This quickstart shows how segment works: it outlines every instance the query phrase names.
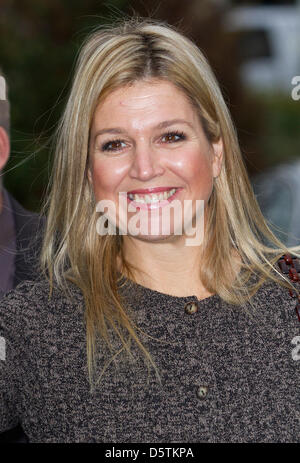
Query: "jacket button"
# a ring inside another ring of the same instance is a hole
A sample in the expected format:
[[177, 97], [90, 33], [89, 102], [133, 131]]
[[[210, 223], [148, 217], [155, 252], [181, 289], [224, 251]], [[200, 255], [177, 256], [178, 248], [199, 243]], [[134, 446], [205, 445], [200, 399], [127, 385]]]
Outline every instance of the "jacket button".
[[203, 400], [207, 397], [208, 391], [208, 386], [207, 386], [202, 385], [197, 388], [197, 395], [198, 399]]
[[190, 302], [185, 305], [184, 309], [187, 314], [193, 314], [197, 312], [198, 310], [198, 306], [196, 302]]

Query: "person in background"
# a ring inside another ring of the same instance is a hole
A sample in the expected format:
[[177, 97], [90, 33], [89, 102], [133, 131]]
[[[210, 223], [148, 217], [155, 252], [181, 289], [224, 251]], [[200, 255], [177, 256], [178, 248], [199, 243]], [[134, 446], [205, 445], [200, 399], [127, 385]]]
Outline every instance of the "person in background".
[[3, 187], [3, 170], [10, 156], [10, 139], [9, 135], [10, 127], [10, 106], [7, 93], [6, 81], [0, 70], [0, 298], [7, 292], [17, 286], [21, 281], [35, 279], [34, 266], [31, 259], [35, 251], [30, 245], [33, 237], [35, 236], [39, 222], [39, 215], [24, 209], [8, 191]]
[[[10, 107], [8, 96], [6, 81], [0, 69], [0, 300], [4, 294], [13, 289], [22, 281], [35, 279], [35, 262], [37, 258], [40, 246], [37, 238], [38, 228], [41, 223], [38, 214], [30, 212], [24, 209], [8, 191], [3, 187], [3, 170], [10, 156]], [[0, 442], [24, 442], [25, 438], [19, 426], [8, 432], [0, 434]]]

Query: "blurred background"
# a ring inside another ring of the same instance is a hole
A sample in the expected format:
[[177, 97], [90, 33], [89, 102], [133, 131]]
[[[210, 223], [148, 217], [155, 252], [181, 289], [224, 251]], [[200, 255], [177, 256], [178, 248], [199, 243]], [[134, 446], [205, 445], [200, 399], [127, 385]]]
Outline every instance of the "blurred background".
[[300, 244], [300, 0], [289, 1], [183, 0], [109, 0], [0, 0], [0, 66], [7, 78], [11, 105], [11, 156], [5, 170], [4, 184], [22, 205], [30, 210], [39, 211], [51, 168], [51, 137], [66, 101], [72, 77], [74, 63], [78, 49], [84, 37], [98, 24], [110, 23], [116, 18], [134, 14], [161, 19], [175, 25], [197, 43], [208, 59], [217, 77], [236, 126], [243, 156], [258, 200], [265, 215], [280, 238], [289, 245]]

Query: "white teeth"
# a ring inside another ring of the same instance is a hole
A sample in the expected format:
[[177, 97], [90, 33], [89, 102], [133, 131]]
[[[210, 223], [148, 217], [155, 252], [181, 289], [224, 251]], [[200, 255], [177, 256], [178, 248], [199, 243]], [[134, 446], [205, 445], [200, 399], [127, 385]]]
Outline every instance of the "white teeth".
[[175, 193], [176, 189], [177, 188], [170, 189], [172, 190], [162, 192], [158, 194], [147, 194], [144, 196], [140, 196], [137, 194], [129, 194], [128, 196], [130, 200], [134, 200], [136, 202], [149, 204], [150, 203], [154, 203], [159, 201], [166, 200]]

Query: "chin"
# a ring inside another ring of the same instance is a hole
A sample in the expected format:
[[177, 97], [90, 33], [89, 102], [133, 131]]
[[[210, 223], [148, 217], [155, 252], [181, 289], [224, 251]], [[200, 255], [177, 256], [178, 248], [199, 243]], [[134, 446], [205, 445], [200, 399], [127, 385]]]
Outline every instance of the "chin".
[[154, 243], [161, 242], [173, 242], [181, 238], [180, 236], [171, 234], [165, 235], [162, 234], [156, 235], [147, 234], [147, 235], [140, 234], [135, 236], [131, 235], [127, 235], [130, 236], [132, 237], [130, 238], [135, 238], [145, 242], [150, 242]]

